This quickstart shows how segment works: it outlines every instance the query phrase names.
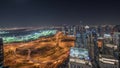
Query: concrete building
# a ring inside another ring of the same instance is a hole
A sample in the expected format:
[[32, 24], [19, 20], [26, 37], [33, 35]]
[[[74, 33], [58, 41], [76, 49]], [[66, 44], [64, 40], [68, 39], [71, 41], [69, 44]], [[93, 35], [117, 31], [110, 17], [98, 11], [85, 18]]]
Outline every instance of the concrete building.
[[4, 62], [4, 56], [3, 53], [4, 55], [3, 50], [3, 41], [1, 37], [0, 39], [0, 68], [3, 68]]

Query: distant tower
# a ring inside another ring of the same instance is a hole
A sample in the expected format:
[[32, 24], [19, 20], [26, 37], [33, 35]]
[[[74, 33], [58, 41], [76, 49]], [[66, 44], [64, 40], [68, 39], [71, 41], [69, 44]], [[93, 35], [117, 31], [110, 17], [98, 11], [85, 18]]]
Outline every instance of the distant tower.
[[67, 26], [64, 24], [62, 28], [63, 33], [66, 35], [67, 30]]
[[4, 63], [4, 58], [3, 45], [3, 41], [1, 37], [0, 39], [0, 68], [2, 68]]
[[73, 33], [75, 37], [77, 30], [76, 32], [76, 27], [74, 25], [73, 30], [74, 30]]
[[81, 47], [82, 46], [81, 41], [82, 41], [81, 38], [81, 33], [79, 32], [76, 33], [76, 37], [75, 46], [77, 47]]

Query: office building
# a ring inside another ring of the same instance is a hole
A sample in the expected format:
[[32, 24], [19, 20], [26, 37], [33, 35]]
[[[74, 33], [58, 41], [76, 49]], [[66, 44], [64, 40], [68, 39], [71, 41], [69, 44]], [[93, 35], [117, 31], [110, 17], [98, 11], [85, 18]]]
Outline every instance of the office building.
[[4, 56], [3, 53], [4, 55], [3, 50], [3, 41], [1, 37], [0, 39], [0, 68], [2, 68], [4, 63]]

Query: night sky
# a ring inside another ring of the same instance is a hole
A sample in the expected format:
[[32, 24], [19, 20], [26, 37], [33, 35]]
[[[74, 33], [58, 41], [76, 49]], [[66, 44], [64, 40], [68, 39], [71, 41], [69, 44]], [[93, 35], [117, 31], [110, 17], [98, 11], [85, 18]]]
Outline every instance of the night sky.
[[119, 0], [84, 0], [0, 0], [0, 27], [16, 27], [21, 26], [19, 27], [28, 26], [34, 26], [51, 25], [61, 25], [63, 24], [76, 25], [80, 24], [80, 22], [81, 20], [81, 24], [90, 24], [88, 25], [99, 24], [119, 24], [120, 22], [120, 4]]

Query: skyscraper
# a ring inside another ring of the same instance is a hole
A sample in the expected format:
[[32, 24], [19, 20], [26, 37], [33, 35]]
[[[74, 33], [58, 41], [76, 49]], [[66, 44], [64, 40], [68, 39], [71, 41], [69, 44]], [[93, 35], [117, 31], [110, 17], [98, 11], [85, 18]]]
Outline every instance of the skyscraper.
[[3, 68], [4, 60], [4, 56], [3, 53], [4, 55], [3, 50], [3, 41], [1, 37], [0, 39], [0, 68]]

